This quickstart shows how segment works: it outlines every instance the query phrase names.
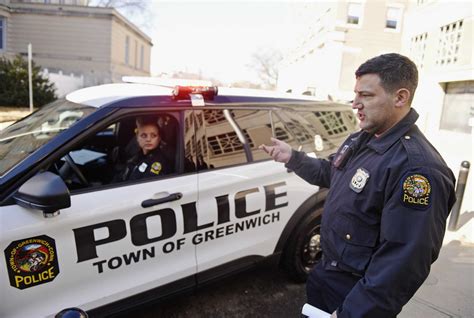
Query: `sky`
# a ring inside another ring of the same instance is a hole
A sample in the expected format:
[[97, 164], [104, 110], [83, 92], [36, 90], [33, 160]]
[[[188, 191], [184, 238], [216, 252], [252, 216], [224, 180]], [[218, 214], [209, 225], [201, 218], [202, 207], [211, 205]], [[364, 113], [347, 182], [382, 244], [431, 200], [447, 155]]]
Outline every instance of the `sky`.
[[298, 19], [297, 8], [303, 6], [304, 2], [250, 1], [213, 1], [209, 2], [197, 1], [160, 1], [154, 0], [149, 13], [145, 15], [148, 20], [145, 32], [152, 38], [153, 45], [151, 63], [151, 72], [153, 77], [165, 73], [170, 74], [177, 71], [184, 71], [201, 74], [205, 77], [211, 77], [227, 83], [242, 81], [258, 82], [258, 74], [250, 68], [252, 54], [266, 50], [276, 49], [284, 53], [296, 44], [296, 36], [303, 26], [303, 21]]

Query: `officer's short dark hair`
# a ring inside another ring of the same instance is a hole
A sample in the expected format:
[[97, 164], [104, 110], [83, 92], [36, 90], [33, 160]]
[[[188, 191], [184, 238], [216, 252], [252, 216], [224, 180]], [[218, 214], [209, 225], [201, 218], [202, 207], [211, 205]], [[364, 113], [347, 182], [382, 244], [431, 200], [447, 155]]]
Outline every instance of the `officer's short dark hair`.
[[418, 73], [416, 65], [407, 57], [396, 53], [391, 53], [385, 54], [370, 59], [361, 65], [359, 67], [355, 72], [356, 78], [366, 74], [376, 74], [380, 77], [382, 86], [386, 92], [392, 93], [401, 88], [405, 88], [409, 90], [411, 94], [410, 99], [410, 104], [413, 99], [414, 94], [418, 84]]

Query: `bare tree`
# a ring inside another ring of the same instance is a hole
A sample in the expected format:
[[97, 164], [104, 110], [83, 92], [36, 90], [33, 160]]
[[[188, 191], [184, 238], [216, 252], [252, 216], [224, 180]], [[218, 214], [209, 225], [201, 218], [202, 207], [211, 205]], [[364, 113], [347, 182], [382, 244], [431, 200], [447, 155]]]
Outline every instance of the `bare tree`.
[[[120, 13], [126, 17], [135, 24], [142, 28], [149, 29], [150, 27], [149, 21], [152, 21], [151, 16], [151, 10], [149, 8], [152, 2], [151, 1], [137, 0], [87, 0], [87, 5], [90, 6], [113, 8], [117, 9]], [[144, 15], [149, 17], [145, 18]]]
[[142, 11], [146, 9], [148, 1], [136, 0], [88, 0], [87, 3], [88, 5], [102, 7], [113, 7], [117, 9], [130, 9]]
[[263, 87], [259, 84], [253, 83], [249, 81], [237, 81], [239, 82], [234, 82], [230, 84], [230, 87], [241, 88], [262, 89], [261, 88]]
[[267, 49], [265, 50], [260, 50], [256, 52], [252, 55], [252, 60], [248, 67], [256, 71], [258, 75], [261, 80], [264, 87], [268, 89], [274, 89], [276, 86], [278, 78], [278, 64], [282, 59], [282, 55], [280, 51], [273, 49]]

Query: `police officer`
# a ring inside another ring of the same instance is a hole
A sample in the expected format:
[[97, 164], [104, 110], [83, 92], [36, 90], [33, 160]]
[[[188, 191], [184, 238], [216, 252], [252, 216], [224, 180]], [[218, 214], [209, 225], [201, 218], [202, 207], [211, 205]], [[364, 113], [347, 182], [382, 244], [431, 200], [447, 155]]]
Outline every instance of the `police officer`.
[[170, 173], [170, 165], [160, 148], [160, 142], [161, 140], [159, 127], [157, 121], [153, 118], [139, 117], [136, 121], [137, 126], [136, 131], [136, 139], [140, 149], [135, 156], [134, 156], [129, 160], [122, 176], [122, 180], [136, 180], [148, 177], [154, 177]]
[[414, 294], [429, 274], [431, 264], [437, 259], [442, 243], [448, 214], [455, 201], [454, 188], [456, 179], [437, 151], [415, 125], [418, 115], [411, 105], [418, 81], [418, 74], [415, 64], [406, 57], [398, 54], [384, 54], [366, 61], [356, 71], [355, 97], [352, 106], [357, 112], [361, 130], [348, 138], [337, 152], [327, 160], [308, 157], [305, 153], [292, 150], [288, 144], [272, 138], [273, 146], [260, 146], [276, 160], [283, 163], [301, 177], [310, 183], [330, 188], [324, 207], [321, 230], [323, 257], [308, 276], [307, 287], [308, 303], [331, 313], [333, 317], [395, 317]]

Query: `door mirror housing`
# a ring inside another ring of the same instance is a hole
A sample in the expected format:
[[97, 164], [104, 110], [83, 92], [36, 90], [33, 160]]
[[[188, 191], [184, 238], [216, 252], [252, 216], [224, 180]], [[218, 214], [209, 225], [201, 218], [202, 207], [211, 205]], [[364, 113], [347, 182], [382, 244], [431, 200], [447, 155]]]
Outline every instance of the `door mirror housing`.
[[47, 171], [36, 175], [24, 183], [13, 197], [17, 204], [24, 207], [43, 211], [44, 217], [51, 217], [59, 214], [59, 210], [70, 207], [71, 203], [69, 190], [63, 180], [57, 175], [51, 172]]

